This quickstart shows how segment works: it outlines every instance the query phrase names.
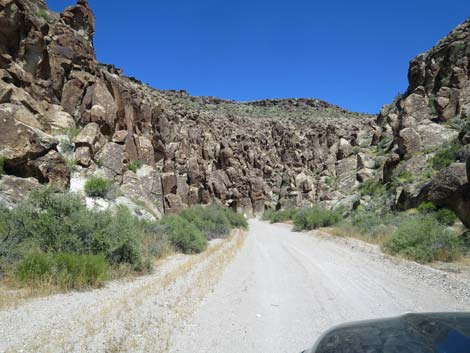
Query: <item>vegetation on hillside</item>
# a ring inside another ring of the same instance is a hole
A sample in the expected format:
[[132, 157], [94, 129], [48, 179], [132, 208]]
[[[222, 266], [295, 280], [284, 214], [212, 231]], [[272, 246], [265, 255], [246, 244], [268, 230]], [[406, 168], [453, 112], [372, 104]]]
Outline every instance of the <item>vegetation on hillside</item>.
[[269, 210], [264, 213], [263, 219], [268, 220], [272, 223], [288, 221], [293, 221], [295, 231], [318, 229], [316, 228], [325, 227], [337, 224], [342, 218], [341, 211], [333, 211], [318, 207], [314, 208], [289, 209], [276, 211]]
[[162, 220], [155, 222], [144, 221], [133, 216], [126, 207], [118, 207], [113, 211], [99, 211], [87, 209], [78, 195], [57, 193], [49, 188], [31, 193], [28, 199], [15, 209], [0, 208], [0, 273], [29, 286], [41, 286], [46, 284], [63, 289], [99, 286], [108, 278], [113, 269], [125, 267], [132, 271], [140, 272], [149, 270], [154, 259], [173, 251], [181, 251], [187, 253], [196, 253], [205, 249], [208, 239], [227, 236], [232, 228], [247, 228], [245, 217], [220, 206], [198, 207], [187, 209], [179, 215], [165, 216]]
[[127, 167], [128, 167], [128, 170], [133, 171], [135, 173], [136, 173], [138, 169], [142, 167], [143, 163], [142, 161], [138, 160], [134, 160], [129, 163]]
[[[293, 221], [295, 230], [308, 230], [327, 227], [330, 233], [339, 236], [354, 237], [372, 243], [381, 245], [385, 252], [419, 262], [424, 263], [436, 261], [454, 261], [466, 253], [468, 246], [460, 236], [448, 226], [454, 225], [457, 218], [451, 210], [443, 208], [437, 208], [433, 203], [422, 203], [416, 212], [404, 213], [405, 212], [383, 214], [359, 209], [353, 212], [346, 218], [342, 217], [342, 212], [326, 210], [318, 207], [303, 209], [288, 209], [276, 211], [267, 210], [262, 217], [272, 223], [278, 222]], [[362, 190], [365, 194], [382, 194], [382, 189], [375, 184], [369, 183]]]
[[171, 101], [173, 105], [181, 109], [196, 111], [204, 111], [222, 115], [237, 116], [247, 118], [297, 119], [320, 120], [327, 119], [330, 121], [334, 119], [348, 119], [371, 118], [371, 115], [347, 111], [339, 107], [319, 100], [311, 99], [289, 99], [269, 100], [261, 102], [242, 102], [226, 100], [212, 97], [204, 97], [192, 96], [178, 92], [158, 90], [158, 92]]
[[111, 181], [106, 179], [97, 177], [93, 177], [86, 181], [84, 188], [86, 195], [90, 197], [105, 197], [110, 189], [112, 185]]
[[453, 162], [457, 161], [458, 156], [462, 149], [462, 145], [459, 142], [455, 141], [437, 150], [433, 157], [430, 160], [430, 164], [433, 169], [437, 170], [441, 170], [446, 168]]
[[6, 158], [0, 155], [0, 177], [4, 172], [4, 166], [6, 159]]
[[349, 217], [339, 224], [337, 228], [332, 230], [333, 234], [344, 236], [352, 236], [373, 243], [381, 245], [384, 251], [394, 255], [398, 255], [408, 259], [424, 263], [435, 261], [452, 261], [460, 257], [465, 251], [463, 242], [456, 232], [448, 228], [456, 222], [456, 216], [450, 209], [438, 209], [430, 203], [421, 205], [417, 212], [402, 212], [383, 215], [377, 213], [358, 210], [352, 213]]

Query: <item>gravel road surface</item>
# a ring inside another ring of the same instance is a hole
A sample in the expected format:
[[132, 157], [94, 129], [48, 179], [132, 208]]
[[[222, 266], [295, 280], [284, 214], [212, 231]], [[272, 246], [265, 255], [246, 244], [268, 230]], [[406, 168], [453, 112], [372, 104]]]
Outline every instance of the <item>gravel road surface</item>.
[[272, 225], [256, 220], [251, 220], [248, 235], [239, 234], [225, 241], [214, 242], [206, 253], [195, 256], [176, 255], [164, 261], [153, 274], [130, 281], [115, 281], [98, 290], [57, 295], [21, 303], [14, 307], [0, 310], [0, 352], [110, 352], [273, 353], [297, 353], [311, 346], [321, 333], [333, 325], [349, 321], [391, 316], [411, 312], [470, 310], [470, 280], [468, 272], [460, 273], [446, 272], [384, 255], [375, 247], [358, 241], [331, 237], [320, 232], [304, 233], [291, 232], [289, 225]]
[[213, 293], [206, 298], [191, 320], [186, 323], [185, 330], [173, 336], [171, 352], [207, 353], [211, 352], [230, 353], [297, 353], [311, 346], [322, 332], [334, 325], [350, 321], [399, 315], [407, 312], [452, 311], [470, 310], [469, 283], [468, 274], [450, 274], [417, 264], [391, 258], [380, 253], [376, 247], [353, 240], [345, 240], [317, 234], [295, 233], [287, 225], [272, 225], [252, 219], [250, 223], [250, 231], [242, 250], [229, 267]]

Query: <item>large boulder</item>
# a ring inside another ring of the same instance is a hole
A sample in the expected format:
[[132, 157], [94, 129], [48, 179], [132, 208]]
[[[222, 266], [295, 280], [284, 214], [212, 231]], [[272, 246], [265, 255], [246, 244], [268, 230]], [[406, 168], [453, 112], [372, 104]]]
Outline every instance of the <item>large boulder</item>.
[[79, 0], [76, 5], [66, 8], [60, 15], [61, 19], [69, 26], [90, 41], [93, 39], [95, 28], [95, 18], [93, 13], [89, 6], [87, 0]]
[[458, 131], [454, 129], [448, 128], [436, 123], [429, 123], [431, 124], [421, 125], [417, 126], [416, 131], [420, 136], [422, 149], [425, 151], [429, 151], [436, 148], [446, 144], [450, 142], [455, 139], [458, 135]]
[[114, 132], [117, 109], [118, 109], [113, 97], [107, 88], [105, 82], [100, 79], [92, 86], [88, 88], [82, 102], [81, 110], [82, 114], [82, 119], [86, 122], [90, 122], [97, 123], [100, 127], [101, 131], [107, 134], [111, 134]]
[[37, 178], [42, 183], [48, 183], [62, 190], [67, 190], [70, 183], [70, 171], [66, 164], [65, 160], [61, 154], [54, 150], [51, 150], [45, 155], [34, 160], [30, 161], [26, 164], [26, 168], [29, 172], [29, 174]]
[[74, 120], [70, 114], [63, 110], [61, 106], [56, 105], [52, 105], [46, 112], [40, 121], [51, 131], [62, 132], [75, 128], [76, 125]]
[[104, 146], [95, 157], [95, 159], [100, 167], [103, 168], [107, 176], [113, 179], [123, 174], [125, 170], [124, 161], [124, 146], [111, 142], [107, 142]]
[[447, 207], [453, 210], [456, 214], [467, 227], [470, 227], [470, 186], [467, 171], [466, 163], [453, 163], [447, 168], [440, 172], [433, 180], [427, 192], [427, 196], [429, 200], [440, 206]]
[[35, 125], [36, 120], [29, 121], [21, 118], [28, 114], [24, 114], [20, 112], [24, 112], [23, 108], [10, 104], [2, 104], [0, 107], [0, 122], [2, 130], [0, 134], [0, 156], [6, 159], [6, 169], [13, 174], [18, 174], [14, 170], [19, 167], [25, 165], [28, 161], [33, 160], [46, 154], [57, 146], [58, 140], [37, 128], [30, 125]]
[[98, 124], [94, 123], [89, 123], [82, 129], [75, 139], [75, 145], [77, 148], [82, 147], [86, 147], [89, 149], [92, 156], [102, 148], [106, 142], [106, 139], [100, 131]]
[[21, 178], [9, 175], [5, 175], [0, 178], [0, 205], [8, 208], [12, 208], [19, 204], [30, 192], [37, 189], [41, 186], [37, 179], [33, 178]]
[[177, 177], [175, 174], [171, 173], [164, 173], [161, 175], [161, 179], [163, 194], [165, 195], [172, 194], [176, 194], [177, 192], [177, 187], [178, 183], [177, 182]]
[[153, 214], [156, 218], [160, 218], [164, 212], [163, 205], [163, 198], [161, 182], [158, 174], [154, 169], [147, 166], [143, 166], [138, 170], [137, 174], [131, 171], [127, 171], [124, 175], [122, 184], [119, 189], [131, 200], [137, 200], [141, 202], [149, 212]]
[[417, 133], [415, 129], [409, 127], [400, 131], [398, 139], [398, 150], [400, 154], [404, 158], [410, 158], [414, 154], [421, 151], [421, 136]]

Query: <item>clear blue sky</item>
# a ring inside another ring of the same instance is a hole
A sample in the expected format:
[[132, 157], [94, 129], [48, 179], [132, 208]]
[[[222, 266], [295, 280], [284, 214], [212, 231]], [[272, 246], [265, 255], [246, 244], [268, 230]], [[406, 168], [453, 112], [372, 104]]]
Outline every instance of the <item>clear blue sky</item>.
[[[408, 63], [411, 58], [433, 46], [438, 40], [470, 15], [470, 1], [466, 0], [362, 0], [178, 0], [89, 0], [97, 18], [95, 44], [98, 60], [123, 68], [125, 75], [133, 76], [154, 87], [164, 89], [185, 89], [194, 95], [209, 95], [238, 100], [252, 100], [264, 98], [303, 97], [319, 98], [351, 110], [374, 113], [384, 104], [390, 102], [397, 92], [406, 90]], [[46, 0], [53, 10], [58, 11], [76, 2], [72, 0]]]

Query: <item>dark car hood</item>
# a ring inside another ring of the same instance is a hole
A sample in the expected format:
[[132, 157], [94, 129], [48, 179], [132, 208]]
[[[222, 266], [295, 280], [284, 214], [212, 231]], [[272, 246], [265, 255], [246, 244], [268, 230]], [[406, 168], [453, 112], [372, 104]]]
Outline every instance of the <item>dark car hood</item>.
[[314, 347], [307, 353], [450, 353], [470, 353], [470, 313], [430, 313], [428, 314], [408, 314], [395, 318], [379, 320], [362, 321], [338, 326], [328, 331], [319, 339]]

